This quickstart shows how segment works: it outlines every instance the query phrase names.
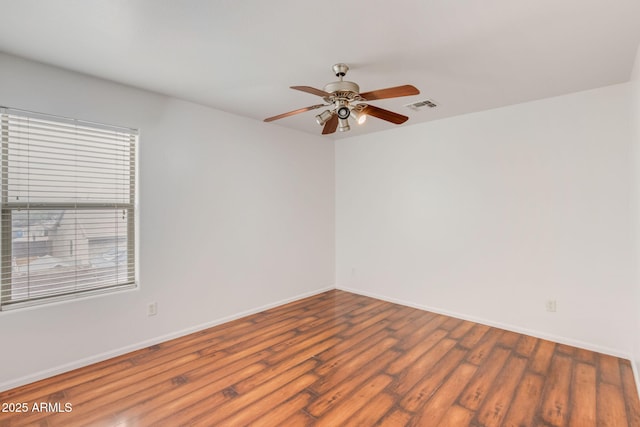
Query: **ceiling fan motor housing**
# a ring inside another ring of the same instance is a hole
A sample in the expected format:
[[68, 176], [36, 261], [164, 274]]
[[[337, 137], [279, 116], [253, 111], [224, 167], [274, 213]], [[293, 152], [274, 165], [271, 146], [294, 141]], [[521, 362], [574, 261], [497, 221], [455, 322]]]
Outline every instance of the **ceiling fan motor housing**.
[[347, 81], [338, 81], [327, 84], [323, 90], [331, 95], [324, 98], [323, 99], [328, 103], [335, 105], [335, 112], [340, 119], [346, 119], [349, 117], [352, 107], [351, 102], [360, 100], [359, 91], [359, 87], [356, 83]]
[[350, 67], [343, 63], [339, 63], [332, 66], [332, 69], [336, 75], [341, 80], [324, 85], [324, 92], [325, 92], [331, 95], [324, 98], [325, 102], [335, 104], [337, 114], [339, 118], [344, 119], [348, 118], [350, 113], [350, 102], [360, 100], [359, 94], [360, 90], [358, 85], [355, 82], [343, 81], [343, 79]]
[[357, 96], [360, 90], [358, 85], [356, 83], [347, 81], [338, 81], [327, 84], [324, 88], [324, 91], [333, 95], [341, 94], [343, 93], [346, 95], [353, 94], [353, 96]]

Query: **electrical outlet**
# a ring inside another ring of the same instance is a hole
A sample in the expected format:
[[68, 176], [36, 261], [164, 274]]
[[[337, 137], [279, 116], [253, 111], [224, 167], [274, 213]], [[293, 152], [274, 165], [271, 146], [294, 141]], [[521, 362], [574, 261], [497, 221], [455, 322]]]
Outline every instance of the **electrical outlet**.
[[147, 309], [147, 315], [150, 316], [155, 316], [157, 313], [157, 302], [151, 302], [153, 303], [149, 303]]
[[546, 311], [549, 312], [556, 312], [557, 310], [557, 304], [556, 300], [547, 300], [546, 303]]

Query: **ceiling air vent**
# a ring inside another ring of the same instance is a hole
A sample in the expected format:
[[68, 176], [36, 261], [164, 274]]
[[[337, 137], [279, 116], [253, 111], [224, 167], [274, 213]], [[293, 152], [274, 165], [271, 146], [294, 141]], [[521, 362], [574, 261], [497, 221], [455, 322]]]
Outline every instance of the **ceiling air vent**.
[[419, 110], [429, 109], [437, 107], [437, 105], [434, 101], [430, 99], [425, 99], [427, 100], [424, 100], [409, 104], [405, 105], [405, 107], [409, 108], [415, 111], [421, 111]]

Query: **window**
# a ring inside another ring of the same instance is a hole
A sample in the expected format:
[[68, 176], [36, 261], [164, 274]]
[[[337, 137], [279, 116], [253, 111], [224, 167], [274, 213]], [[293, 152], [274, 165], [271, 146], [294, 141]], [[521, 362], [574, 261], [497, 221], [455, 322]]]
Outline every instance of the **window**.
[[0, 199], [0, 310], [128, 288], [135, 287], [135, 175], [137, 131], [0, 107]]

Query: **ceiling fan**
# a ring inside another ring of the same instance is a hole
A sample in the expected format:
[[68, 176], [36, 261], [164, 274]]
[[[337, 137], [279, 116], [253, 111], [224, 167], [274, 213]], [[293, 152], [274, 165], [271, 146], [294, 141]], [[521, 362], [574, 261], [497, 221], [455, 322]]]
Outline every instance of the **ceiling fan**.
[[349, 68], [345, 63], [334, 64], [332, 69], [339, 80], [328, 84], [321, 90], [308, 86], [291, 86], [292, 89], [298, 90], [322, 97], [325, 103], [310, 106], [264, 119], [265, 123], [323, 107], [330, 107], [315, 117], [317, 123], [324, 126], [321, 134], [332, 134], [338, 129], [343, 132], [350, 130], [348, 119], [352, 115], [359, 124], [363, 123], [368, 115], [396, 124], [403, 124], [409, 117], [368, 104], [367, 101], [415, 95], [420, 93], [418, 89], [411, 85], [406, 85], [382, 89], [361, 93], [359, 87], [356, 83], [342, 80]]

